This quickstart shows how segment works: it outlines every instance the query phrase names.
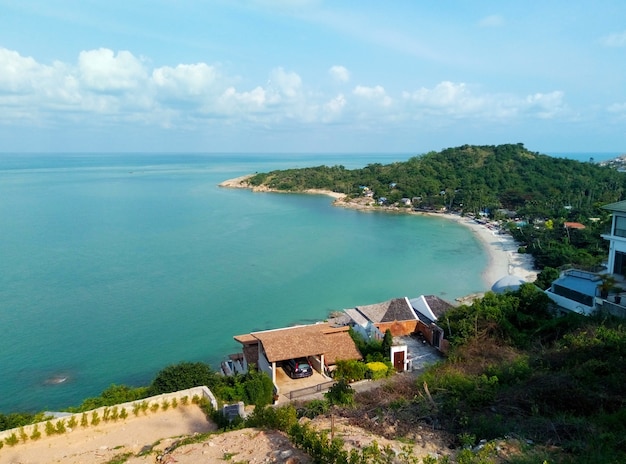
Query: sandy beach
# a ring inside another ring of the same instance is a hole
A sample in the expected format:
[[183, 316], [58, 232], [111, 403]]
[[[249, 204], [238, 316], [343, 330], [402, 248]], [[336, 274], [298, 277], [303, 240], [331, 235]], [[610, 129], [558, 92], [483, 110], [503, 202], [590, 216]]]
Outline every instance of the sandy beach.
[[[482, 272], [482, 277], [487, 289], [491, 289], [494, 283], [506, 276], [512, 276], [517, 277], [527, 282], [533, 282], [536, 278], [538, 272], [534, 269], [531, 255], [517, 253], [518, 245], [509, 234], [500, 232], [497, 228], [478, 223], [474, 219], [457, 214], [445, 213], [431, 213], [417, 212], [400, 208], [388, 208], [390, 212], [432, 216], [454, 221], [469, 228], [482, 244], [489, 257], [488, 267]], [[372, 200], [360, 201], [345, 201], [345, 194], [324, 190], [309, 190], [303, 193], [328, 195], [334, 199], [333, 204], [337, 206], [367, 211], [372, 210], [380, 211], [381, 207], [369, 205]], [[247, 175], [221, 182], [220, 187], [231, 188], [247, 188], [259, 192], [269, 192], [273, 190], [263, 187], [251, 187], [247, 181], [252, 175]]]

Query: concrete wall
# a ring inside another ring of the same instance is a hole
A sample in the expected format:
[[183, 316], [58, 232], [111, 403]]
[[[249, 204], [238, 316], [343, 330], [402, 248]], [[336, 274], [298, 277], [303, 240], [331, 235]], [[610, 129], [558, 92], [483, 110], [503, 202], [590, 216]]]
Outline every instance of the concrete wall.
[[[73, 418], [79, 428], [84, 413], [89, 421], [89, 427], [97, 427], [91, 424], [94, 411], [102, 422], [106, 409], [110, 413], [116, 406], [118, 414], [124, 409], [128, 416], [125, 420], [120, 418], [116, 421], [121, 424], [135, 417], [133, 410], [139, 405], [145, 402], [148, 407], [145, 414], [158, 414], [158, 412], [163, 410], [162, 405], [168, 402], [170, 409], [173, 400], [176, 399], [178, 403], [178, 407], [182, 407], [183, 398], [187, 397], [188, 405], [191, 405], [194, 396], [208, 399], [213, 408], [217, 410], [218, 404], [216, 399], [207, 386], [200, 386], [184, 390], [155, 396], [131, 402], [123, 403], [118, 405], [103, 407], [88, 411], [69, 415], [62, 417], [50, 419], [51, 424], [56, 427], [58, 422], [63, 421], [66, 427], [68, 422]], [[29, 439], [36, 425], [43, 439], [46, 435], [46, 421], [35, 424], [28, 425], [23, 427], [23, 431], [28, 435]], [[19, 440], [21, 427], [4, 431], [0, 431], [0, 440], [4, 441], [14, 433]], [[159, 405], [159, 409], [154, 412], [150, 409], [154, 405]], [[144, 414], [140, 410], [139, 414]], [[4, 447], [8, 446], [5, 442]]]

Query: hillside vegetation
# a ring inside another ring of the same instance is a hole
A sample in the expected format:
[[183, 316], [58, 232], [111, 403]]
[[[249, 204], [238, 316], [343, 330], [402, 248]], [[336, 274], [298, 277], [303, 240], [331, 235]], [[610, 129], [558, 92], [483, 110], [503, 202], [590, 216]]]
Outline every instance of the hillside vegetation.
[[555, 212], [567, 206], [577, 209], [585, 209], [597, 203], [610, 203], [622, 197], [626, 183], [624, 175], [611, 168], [572, 160], [552, 157], [529, 151], [521, 143], [495, 146], [473, 146], [469, 145], [432, 152], [388, 165], [372, 164], [360, 169], [348, 170], [341, 166], [323, 166], [258, 173], [249, 180], [252, 186], [264, 185], [272, 189], [291, 191], [303, 191], [309, 189], [325, 189], [353, 196], [359, 196], [365, 186], [374, 191], [374, 198], [385, 197], [390, 204], [404, 198], [413, 199], [416, 204], [427, 207], [444, 207], [469, 213], [477, 213], [482, 210], [503, 208], [518, 210], [523, 214]]

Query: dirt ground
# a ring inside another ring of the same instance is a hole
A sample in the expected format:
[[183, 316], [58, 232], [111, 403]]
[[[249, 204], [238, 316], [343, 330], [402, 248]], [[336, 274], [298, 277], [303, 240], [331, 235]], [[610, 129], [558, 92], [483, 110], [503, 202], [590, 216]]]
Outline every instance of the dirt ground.
[[[72, 431], [59, 436], [42, 436], [40, 440], [17, 444], [12, 447], [5, 445], [0, 451], [0, 464], [28, 464], [53, 463], [76, 464], [102, 464], [109, 463], [126, 454], [126, 462], [132, 464], [160, 462], [165, 463], [231, 462], [236, 463], [264, 463], [307, 464], [312, 462], [308, 456], [292, 446], [288, 439], [280, 432], [266, 432], [254, 429], [246, 429], [220, 434], [213, 434], [201, 442], [177, 447], [172, 445], [183, 436], [214, 431], [216, 427], [207, 421], [198, 406], [191, 405], [144, 416], [126, 418], [125, 422], [106, 423], [86, 428], [77, 427]], [[318, 430], [334, 431], [335, 436], [342, 438], [348, 448], [361, 448], [375, 441], [382, 447], [389, 445], [399, 452], [405, 445], [398, 441], [387, 440], [349, 423], [347, 419], [322, 417], [310, 423]], [[417, 434], [413, 448], [416, 456], [445, 454], [445, 446], [430, 439], [426, 440]]]

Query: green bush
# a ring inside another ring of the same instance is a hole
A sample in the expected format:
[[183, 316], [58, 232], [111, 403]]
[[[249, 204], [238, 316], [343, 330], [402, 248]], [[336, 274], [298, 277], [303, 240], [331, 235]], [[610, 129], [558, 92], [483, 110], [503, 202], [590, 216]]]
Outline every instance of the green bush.
[[183, 362], [178, 364], [169, 366], [160, 371], [152, 382], [147, 392], [149, 396], [154, 396], [165, 393], [169, 393], [194, 387], [201, 386], [206, 386], [210, 388], [218, 381], [218, 375], [212, 371], [209, 365], [201, 362]]
[[349, 406], [354, 404], [354, 391], [347, 381], [345, 379], [341, 379], [333, 385], [324, 395], [327, 401], [332, 405], [345, 405]]
[[274, 408], [270, 406], [256, 407], [253, 412], [246, 421], [246, 426], [263, 428], [288, 432], [297, 422], [297, 410], [291, 405], [279, 407]]
[[387, 365], [383, 362], [370, 362], [365, 365], [367, 370], [367, 376], [373, 380], [384, 378], [389, 375], [389, 369]]
[[31, 436], [30, 434], [30, 439], [34, 441], [40, 439], [41, 437], [41, 432], [40, 432], [37, 424], [35, 424], [32, 431]]
[[336, 363], [336, 369], [334, 372], [334, 378], [340, 380], [345, 380], [348, 382], [352, 382], [364, 379], [367, 372], [367, 369], [364, 363], [359, 361], [353, 360], [338, 360]]
[[14, 433], [12, 433], [12, 434], [4, 439], [4, 442], [9, 446], [14, 446], [19, 443], [19, 440], [16, 434]]
[[307, 402], [304, 406], [299, 412], [300, 416], [311, 418], [311, 419], [328, 412], [330, 408], [330, 405], [328, 401], [320, 399], [315, 399]]

